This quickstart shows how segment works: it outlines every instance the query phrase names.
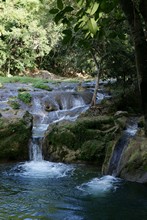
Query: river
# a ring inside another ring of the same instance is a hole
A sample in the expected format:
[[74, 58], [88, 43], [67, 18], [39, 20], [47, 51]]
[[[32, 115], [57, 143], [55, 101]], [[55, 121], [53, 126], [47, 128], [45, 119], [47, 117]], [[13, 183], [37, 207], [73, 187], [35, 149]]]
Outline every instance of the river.
[[145, 220], [147, 216], [147, 187], [144, 185], [135, 183], [127, 182], [121, 179], [110, 176], [105, 176], [101, 177], [99, 171], [94, 167], [83, 165], [66, 164], [43, 161], [38, 162], [32, 161], [28, 162], [15, 164], [0, 164], [0, 219], [3, 220], [9, 219], [38, 220], [38, 219], [49, 220], [106, 220], [108, 219]]
[[[108, 175], [102, 177], [100, 171], [95, 167], [79, 164], [71, 164], [55, 163], [43, 160], [41, 146], [41, 140], [49, 124], [62, 120], [75, 120], [79, 114], [87, 109], [87, 103], [83, 104], [83, 100], [79, 94], [68, 92], [59, 95], [62, 96], [59, 104], [53, 100], [57, 107], [57, 110], [52, 112], [46, 113], [42, 107], [41, 98], [37, 98], [42, 95], [41, 91], [37, 91], [33, 97], [32, 109], [29, 111], [34, 115], [32, 140], [30, 142], [30, 161], [28, 161], [21, 163], [0, 164], [0, 220], [76, 220], [145, 220], [147, 216], [147, 186], [142, 184], [128, 182], [118, 178]], [[50, 98], [49, 94], [56, 96], [56, 92], [46, 94]], [[66, 94], [68, 97], [70, 93], [70, 99], [64, 99]], [[70, 106], [68, 106], [67, 100], [69, 100]], [[8, 85], [11, 89], [12, 85]], [[45, 96], [43, 92], [43, 98]]]

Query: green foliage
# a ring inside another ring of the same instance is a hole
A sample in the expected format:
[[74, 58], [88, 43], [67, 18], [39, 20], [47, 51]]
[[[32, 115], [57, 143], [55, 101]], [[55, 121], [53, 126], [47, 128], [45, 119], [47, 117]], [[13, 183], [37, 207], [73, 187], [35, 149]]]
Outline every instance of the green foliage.
[[[54, 21], [58, 24], [62, 22], [64, 26], [63, 35], [63, 41], [59, 44], [58, 48], [53, 48], [54, 56], [52, 57], [54, 66], [58, 72], [64, 71], [64, 73], [67, 71], [72, 74], [72, 72], [87, 72], [91, 74], [96, 71], [95, 63], [91, 55], [91, 51], [92, 51], [98, 63], [104, 55], [105, 57], [102, 62], [101, 67], [104, 77], [116, 77], [122, 80], [125, 72], [127, 76], [130, 72], [133, 79], [135, 71], [134, 58], [133, 54], [134, 52], [132, 44], [129, 34], [129, 29], [122, 12], [118, 5], [118, 1], [116, 0], [112, 2], [107, 0], [102, 1], [86, 0], [77, 0], [76, 2], [68, 3], [68, 1], [64, 1], [64, 5], [61, 10], [60, 7], [56, 8], [52, 8], [51, 14], [54, 14]], [[67, 6], [71, 8], [71, 12], [67, 10]]]
[[18, 95], [18, 99], [19, 99], [25, 103], [26, 104], [30, 104], [32, 99], [32, 95], [31, 97], [30, 93], [24, 92], [20, 93], [19, 91]]
[[[8, 1], [0, 3], [0, 65], [0, 70], [1, 74], [10, 75], [16, 75], [21, 72], [22, 73], [29, 69], [34, 69], [35, 67], [39, 67], [42, 57], [49, 53], [51, 49], [56, 43], [59, 37], [59, 33], [55, 31], [56, 27], [53, 23], [48, 21], [49, 19], [47, 15], [48, 10], [47, 8], [48, 0], [41, 1], [37, 0], [13, 0], [15, 1], [8, 0]], [[52, 6], [52, 1], [50, 1], [49, 8], [51, 4]]]

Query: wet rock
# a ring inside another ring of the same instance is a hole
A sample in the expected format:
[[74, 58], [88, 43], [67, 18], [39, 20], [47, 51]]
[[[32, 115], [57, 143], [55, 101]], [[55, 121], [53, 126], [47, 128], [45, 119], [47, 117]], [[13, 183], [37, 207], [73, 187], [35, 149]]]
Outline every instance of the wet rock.
[[132, 139], [128, 145], [128, 146], [123, 152], [120, 162], [120, 170], [119, 175], [120, 177], [130, 181], [133, 181], [143, 183], [147, 183], [147, 138], [145, 137], [140, 133], [138, 133], [138, 135], [133, 139]]

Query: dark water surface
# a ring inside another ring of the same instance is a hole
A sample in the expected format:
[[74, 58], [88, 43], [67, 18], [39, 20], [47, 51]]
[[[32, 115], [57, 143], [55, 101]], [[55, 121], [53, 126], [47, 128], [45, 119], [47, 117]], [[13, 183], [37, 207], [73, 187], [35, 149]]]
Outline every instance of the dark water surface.
[[45, 161], [39, 162], [30, 162], [15, 164], [0, 164], [0, 220], [22, 219], [25, 220], [40, 219], [47, 220], [45, 219], [54, 220], [108, 220], [143, 220], [147, 219], [147, 186], [141, 184], [126, 182], [122, 180], [109, 176], [100, 177], [97, 169], [83, 165], [68, 165], [60, 163], [53, 163]]

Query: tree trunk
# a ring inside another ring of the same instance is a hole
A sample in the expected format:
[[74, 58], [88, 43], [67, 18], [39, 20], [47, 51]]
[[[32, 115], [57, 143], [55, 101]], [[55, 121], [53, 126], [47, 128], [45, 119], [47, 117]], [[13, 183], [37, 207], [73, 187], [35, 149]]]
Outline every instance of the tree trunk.
[[95, 106], [96, 104], [97, 93], [99, 88], [100, 73], [100, 63], [98, 63], [98, 62], [93, 51], [91, 51], [91, 53], [95, 63], [97, 69], [96, 82], [93, 95], [91, 103], [91, 106]]
[[[120, 0], [121, 5], [124, 12], [130, 25], [134, 42], [135, 48], [136, 65], [139, 81], [141, 96], [142, 102], [142, 106], [145, 119], [145, 133], [147, 136], [147, 43], [144, 31], [144, 26], [142, 22], [142, 19], [138, 11], [135, 7], [132, 1], [133, 0]], [[142, 3], [143, 5], [143, 1], [141, 1]], [[147, 14], [147, 10], [145, 13]]]

